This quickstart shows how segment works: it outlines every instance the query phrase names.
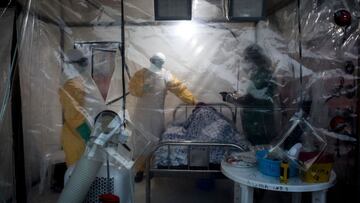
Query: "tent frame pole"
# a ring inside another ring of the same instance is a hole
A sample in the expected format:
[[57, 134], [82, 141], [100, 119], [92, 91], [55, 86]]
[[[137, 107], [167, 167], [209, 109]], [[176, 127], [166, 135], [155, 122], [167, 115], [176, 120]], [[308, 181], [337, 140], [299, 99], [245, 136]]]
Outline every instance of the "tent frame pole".
[[19, 67], [18, 46], [19, 48], [17, 22], [19, 19], [19, 15], [21, 12], [21, 7], [17, 1], [14, 6], [15, 10], [13, 26], [13, 32], [11, 52], [11, 61], [12, 71], [10, 77], [12, 82], [10, 87], [11, 93], [11, 109], [12, 121], [13, 143], [14, 161], [15, 183], [15, 193], [16, 201], [18, 202], [27, 203], [26, 177], [25, 166], [24, 141], [22, 121], [22, 109], [21, 92], [19, 71]]

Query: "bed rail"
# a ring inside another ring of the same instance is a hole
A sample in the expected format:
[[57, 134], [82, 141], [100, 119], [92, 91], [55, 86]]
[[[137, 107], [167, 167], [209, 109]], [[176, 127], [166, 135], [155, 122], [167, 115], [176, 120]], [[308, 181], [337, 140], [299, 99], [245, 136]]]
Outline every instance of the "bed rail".
[[[206, 104], [204, 105], [212, 107], [214, 108], [219, 112], [223, 114], [227, 117], [234, 123], [236, 123], [236, 116], [235, 111], [236, 107], [230, 105], [225, 103], [209, 103], [211, 104]], [[173, 121], [176, 121], [178, 117], [178, 116], [181, 112], [181, 110], [184, 111], [184, 119], [187, 119], [192, 112], [196, 107], [197, 106], [185, 104], [180, 104], [174, 109], [173, 116]], [[224, 111], [227, 111], [228, 114], [224, 114], [227, 113]]]
[[[247, 151], [247, 149], [243, 147], [236, 144], [226, 143], [222, 143], [200, 142], [186, 141], [183, 141], [179, 142], [162, 142], [155, 146], [155, 147], [152, 151], [147, 160], [146, 167], [147, 171], [151, 170], [153, 172], [163, 172], [167, 173], [169, 170], [173, 172], [176, 171], [188, 171], [186, 172], [192, 171], [197, 173], [200, 171], [209, 171], [210, 169], [210, 148], [215, 147], [221, 147], [229, 149], [229, 148], [236, 149], [243, 152], [243, 151]], [[170, 150], [171, 146], [183, 146], [187, 147], [187, 164], [188, 168], [186, 169], [169, 169], [171, 168], [170, 159]], [[203, 166], [204, 167], [206, 166], [208, 168], [205, 170], [191, 170], [191, 147], [206, 147], [207, 161], [206, 165]], [[168, 151], [167, 154], [168, 160], [167, 169], [161, 169], [151, 168], [154, 155], [157, 150], [162, 147], [167, 147]]]
[[[236, 144], [226, 143], [197, 142], [190, 141], [172, 142], [168, 141], [166, 142], [162, 142], [157, 145], [153, 149], [151, 153], [146, 161], [146, 202], [149, 203], [151, 202], [151, 179], [153, 176], [160, 177], [194, 177], [192, 176], [198, 177], [217, 178], [224, 177], [222, 174], [220, 169], [210, 169], [210, 148], [215, 147], [221, 147], [229, 149], [236, 149], [240, 151], [244, 151], [248, 150], [243, 147]], [[169, 161], [170, 153], [170, 146], [178, 146], [187, 147], [187, 169], [177, 169], [171, 168], [170, 162], [168, 162], [167, 169], [161, 168], [163, 169], [153, 168], [152, 166], [153, 158], [157, 150], [162, 147], [168, 147], [168, 152], [167, 156]], [[207, 161], [206, 167], [204, 167], [201, 169], [191, 169], [191, 147], [206, 147]]]
[[[152, 150], [146, 161], [146, 202], [150, 203], [151, 199], [151, 179], [153, 176], [160, 177], [198, 177], [225, 178], [221, 172], [221, 168], [215, 169], [210, 167], [210, 156], [211, 148], [221, 147], [227, 150], [235, 150], [244, 151], [248, 150], [239, 145], [230, 143], [218, 143], [206, 142], [184, 141], [166, 141], [158, 143]], [[171, 147], [187, 147], [187, 167], [178, 169], [174, 168], [170, 165], [170, 159]], [[236, 107], [223, 103], [211, 103], [205, 105], [212, 107], [222, 114], [235, 124], [236, 122]], [[191, 114], [196, 107], [196, 106], [184, 104], [181, 104], [175, 108], [173, 114], [173, 121], [178, 121], [182, 119], [185, 121]], [[167, 157], [168, 163], [166, 168], [153, 167], [152, 163], [154, 159], [155, 153], [161, 147], [167, 147]], [[201, 148], [207, 150], [203, 153], [205, 154], [206, 163], [201, 166], [194, 169], [192, 163], [192, 151]]]

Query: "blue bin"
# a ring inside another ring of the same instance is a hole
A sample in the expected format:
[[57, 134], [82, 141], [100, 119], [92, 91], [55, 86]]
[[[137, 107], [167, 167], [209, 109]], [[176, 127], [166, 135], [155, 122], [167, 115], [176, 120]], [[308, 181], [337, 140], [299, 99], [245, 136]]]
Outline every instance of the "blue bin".
[[[266, 175], [276, 177], [280, 177], [280, 167], [281, 161], [279, 160], [273, 160], [265, 158], [265, 157], [268, 152], [268, 150], [261, 150], [256, 152], [257, 164], [258, 170], [262, 173]], [[289, 173], [289, 177], [294, 177], [298, 175], [298, 169], [295, 164], [291, 162], [290, 165]]]

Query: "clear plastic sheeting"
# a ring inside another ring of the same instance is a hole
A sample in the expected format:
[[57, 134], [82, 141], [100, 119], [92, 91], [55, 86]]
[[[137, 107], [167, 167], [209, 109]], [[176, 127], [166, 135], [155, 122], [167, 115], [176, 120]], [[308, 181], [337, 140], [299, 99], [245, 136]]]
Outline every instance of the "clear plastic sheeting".
[[[300, 170], [306, 171], [310, 169], [310, 168], [323, 153], [327, 146], [326, 138], [318, 134], [317, 132], [306, 119], [306, 115], [304, 116], [305, 112], [301, 111], [295, 114], [290, 120], [289, 126], [285, 127], [284, 132], [280, 134], [278, 140], [274, 139], [274, 143], [269, 151], [268, 158], [273, 159], [281, 160], [295, 163]], [[313, 153], [313, 158], [306, 160], [300, 160], [299, 156], [301, 152], [309, 152]]]
[[[230, 21], [227, 17], [230, 3], [224, 0], [192, 0], [192, 21], [155, 21], [154, 1], [144, 0], [51, 0], [33, 0], [28, 2], [20, 1], [24, 22], [19, 53], [19, 66], [21, 87], [23, 128], [27, 185], [30, 202], [46, 202], [47, 194], [54, 194], [56, 202], [62, 190], [67, 194], [79, 189], [76, 199], [79, 203], [85, 198], [93, 180], [104, 178], [101, 168], [107, 166], [119, 171], [132, 182], [134, 173], [145, 171], [145, 162], [158, 146], [166, 142], [233, 144], [244, 150], [276, 147], [284, 153], [297, 143], [302, 143], [301, 150], [335, 154], [335, 169], [340, 179], [349, 180], [350, 173], [345, 174], [341, 168], [355, 169], [354, 152], [358, 139], [356, 132], [357, 124], [358, 59], [359, 29], [359, 2], [351, 0], [301, 1], [268, 1], [264, 20], [257, 22]], [[194, 156], [201, 163], [207, 156], [208, 167], [221, 163], [226, 150], [209, 150], [210, 156], [203, 150], [195, 150], [194, 154], [180, 148], [169, 148], [160, 163], [174, 162], [186, 168], [192, 166], [188, 157]], [[104, 126], [97, 126], [95, 122], [101, 112], [114, 112], [119, 118], [118, 125], [112, 126], [112, 119]], [[1, 68], [0, 103], [4, 101], [9, 73], [7, 68]], [[12, 33], [3, 33], [11, 28], [0, 30], [3, 36], [0, 56], [6, 58]], [[80, 176], [68, 179], [71, 186], [64, 185], [63, 175], [70, 167]], [[1, 132], [10, 132], [9, 110], [1, 121]], [[1, 150], [9, 154], [12, 141], [5, 137]], [[0, 15], [0, 23], [7, 21], [11, 16], [11, 9]], [[0, 172], [0, 189], [9, 182]], [[130, 196], [138, 193], [130, 183], [125, 190], [131, 192]], [[81, 185], [77, 178], [84, 180], [86, 187], [71, 189]], [[129, 198], [123, 202], [143, 201], [135, 198]], [[290, 125], [297, 121], [302, 121], [298, 128]], [[65, 203], [70, 196], [66, 195], [59, 198]], [[1, 60], [1, 66], [8, 67], [8, 61]], [[292, 137], [295, 130], [295, 140], [285, 140]], [[119, 196], [116, 191], [105, 191]], [[4, 160], [10, 162], [11, 158], [7, 156]], [[4, 191], [12, 192], [10, 186]], [[348, 162], [340, 161], [344, 156]], [[86, 172], [85, 167], [92, 167]]]
[[[357, 19], [359, 15], [358, 1], [300, 1], [299, 6], [295, 3], [275, 13], [270, 19], [270, 24], [260, 23], [257, 27], [261, 30], [260, 38], [264, 45], [270, 49], [276, 48], [276, 58], [284, 59], [283, 51], [288, 52], [288, 56], [297, 61], [289, 67], [297, 72], [291, 75], [299, 79], [296, 84], [298, 92], [288, 91], [294, 89], [287, 89], [286, 94], [295, 96], [292, 100], [284, 99], [288, 104], [301, 102], [308, 105], [304, 110], [304, 117], [313, 129], [313, 133], [325, 139], [326, 143], [325, 153], [335, 155], [334, 169], [338, 174], [340, 182], [344, 181], [348, 183], [355, 172], [354, 169], [344, 174], [345, 169], [354, 167], [355, 158], [349, 158], [349, 154], [355, 153], [355, 147], [358, 139], [356, 135], [357, 123], [357, 101], [356, 94], [358, 86], [358, 47], [359, 25]], [[280, 60], [278, 70], [284, 77], [284, 60]], [[276, 27], [278, 32], [273, 32]], [[299, 7], [300, 16], [297, 13]], [[300, 72], [303, 77], [299, 78]], [[287, 46], [279, 45], [283, 43]]]
[[13, 171], [14, 167], [13, 156], [13, 143], [11, 121], [11, 109], [10, 96], [11, 98], [10, 88], [11, 82], [10, 77], [12, 68], [11, 64], [11, 52], [13, 32], [14, 10], [13, 8], [9, 8], [6, 6], [4, 7], [0, 7], [0, 37], [1, 35], [0, 44], [0, 144], [0, 169], [1, 167], [0, 174], [0, 202], [10, 202], [14, 201], [15, 195], [14, 197], [15, 192], [14, 175]]

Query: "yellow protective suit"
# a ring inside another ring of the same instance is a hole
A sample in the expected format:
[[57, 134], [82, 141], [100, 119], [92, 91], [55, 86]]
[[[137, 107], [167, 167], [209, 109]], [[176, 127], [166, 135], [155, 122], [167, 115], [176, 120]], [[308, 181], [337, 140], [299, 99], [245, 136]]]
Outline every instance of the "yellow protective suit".
[[[164, 110], [165, 98], [168, 90], [173, 93], [184, 102], [188, 104], [196, 104], [196, 99], [182, 82], [173, 76], [167, 71], [163, 69], [157, 72], [154, 72], [148, 69], [144, 68], [134, 74], [129, 83], [129, 90], [131, 95], [137, 97], [137, 103], [133, 118], [134, 123], [153, 136], [160, 137], [164, 130]], [[143, 171], [145, 157], [140, 156], [135, 169], [138, 171]], [[134, 144], [139, 148], [138, 144], [143, 141], [135, 138]], [[135, 153], [135, 157], [140, 154]]]
[[74, 78], [67, 81], [59, 91], [60, 101], [62, 105], [63, 109], [63, 114], [64, 122], [61, 137], [62, 146], [65, 153], [66, 164], [69, 166], [77, 162], [81, 157], [85, 149], [85, 142], [90, 134], [90, 129], [87, 123], [83, 108], [85, 100], [85, 91], [84, 82], [82, 78], [79, 76]]
[[[166, 78], [160, 78], [163, 76], [157, 76], [155, 75], [157, 74], [152, 72], [147, 69], [143, 68], [134, 74], [134, 75], [130, 81], [129, 86], [129, 90], [131, 94], [132, 95], [138, 97], [149, 96], [149, 94], [157, 94], [161, 92], [161, 88], [158, 88], [159, 92], [149, 91], [150, 92], [143, 91], [145, 90], [144, 86], [151, 86], [156, 87], [155, 83], [159, 82], [163, 82], [161, 81], [154, 81], [154, 79], [164, 80], [165, 85], [159, 85], [164, 88], [165, 88], [176, 95], [178, 97], [184, 102], [188, 104], [195, 104], [196, 102], [195, 98], [192, 94], [182, 82], [173, 76], [171, 74], [171, 78], [172, 77], [170, 81], [166, 81]], [[161, 95], [164, 96], [166, 95]]]

